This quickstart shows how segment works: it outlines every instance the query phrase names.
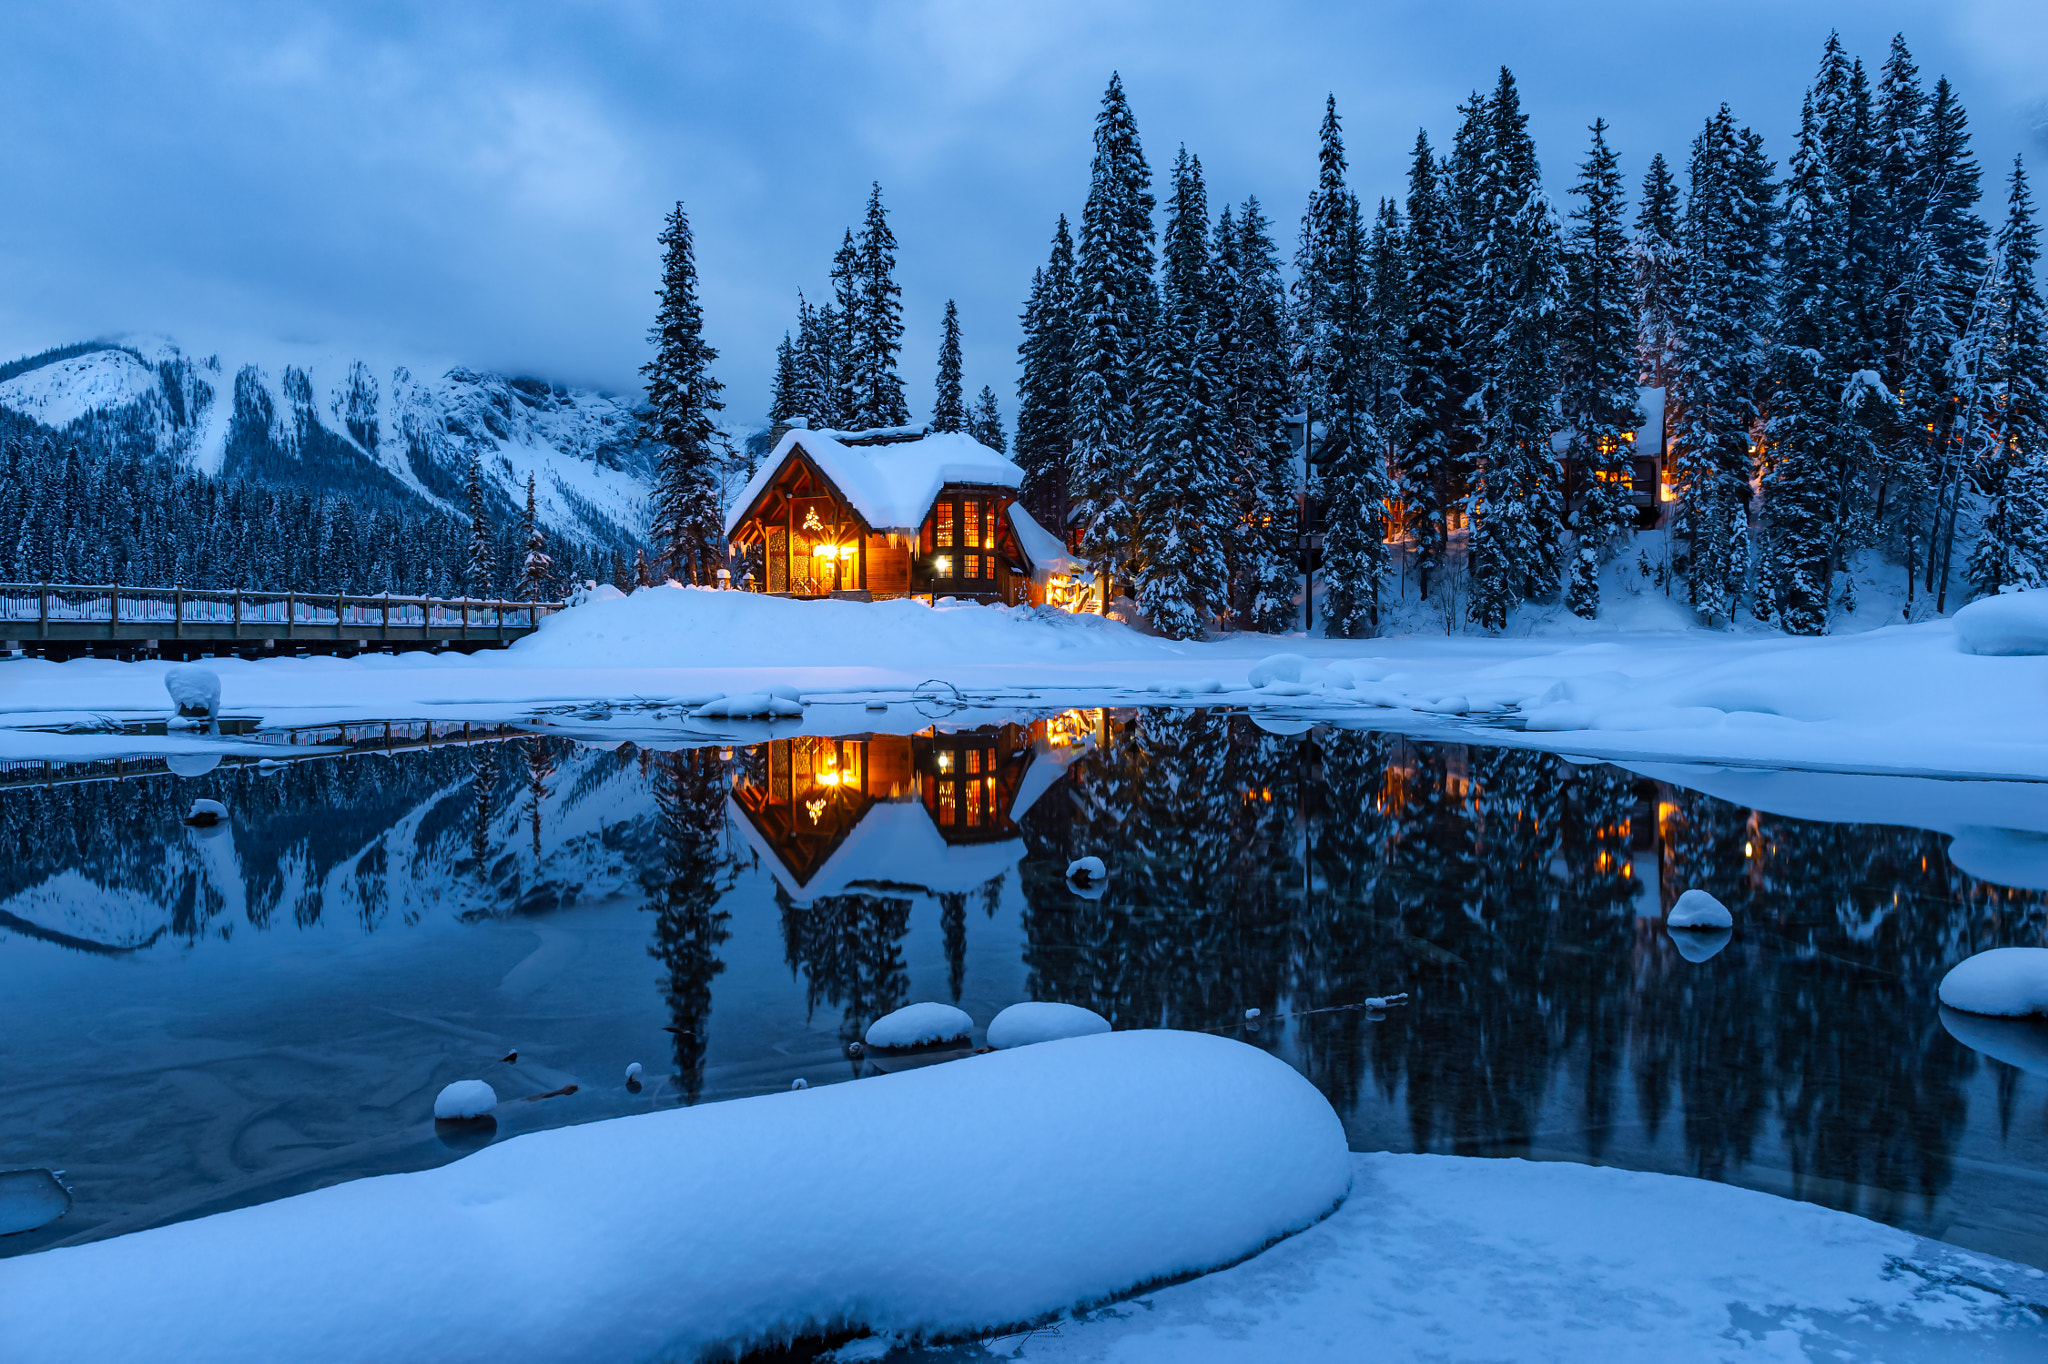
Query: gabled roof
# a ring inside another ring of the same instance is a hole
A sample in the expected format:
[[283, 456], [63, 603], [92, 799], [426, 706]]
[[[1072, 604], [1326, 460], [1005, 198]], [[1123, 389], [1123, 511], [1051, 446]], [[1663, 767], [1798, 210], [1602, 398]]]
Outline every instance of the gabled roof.
[[1050, 576], [1072, 574], [1078, 566], [1059, 538], [1043, 528], [1018, 501], [1008, 506], [1008, 514], [1018, 543], [1032, 571], [1033, 578], [1042, 585]]
[[820, 431], [795, 429], [788, 431], [730, 507], [725, 518], [725, 532], [730, 535], [796, 451], [809, 458], [874, 532], [914, 532], [923, 522], [944, 485], [949, 483], [1021, 488], [1022, 470], [1007, 458], [963, 433], [937, 433], [889, 444], [849, 446]]

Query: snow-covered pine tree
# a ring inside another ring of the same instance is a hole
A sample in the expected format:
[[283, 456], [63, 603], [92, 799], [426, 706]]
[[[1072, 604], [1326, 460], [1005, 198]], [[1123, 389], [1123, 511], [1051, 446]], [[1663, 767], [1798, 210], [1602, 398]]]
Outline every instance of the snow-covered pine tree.
[[841, 412], [840, 401], [843, 386], [840, 345], [843, 331], [838, 313], [830, 305], [819, 307], [810, 304], [799, 292], [799, 326], [794, 347], [795, 381], [789, 405], [789, 419], [803, 417], [812, 428], [824, 429], [837, 426]]
[[1689, 594], [1692, 605], [1707, 616], [1731, 620], [1744, 588], [1749, 554], [1746, 521], [1754, 462], [1750, 443], [1758, 417], [1756, 396], [1766, 362], [1764, 330], [1771, 293], [1770, 258], [1774, 193], [1758, 138], [1747, 129], [1740, 130], [1724, 104], [1694, 141], [1689, 169], [1689, 191], [1682, 231], [1686, 301], [1673, 386], [1678, 414], [1673, 433], [1679, 530], [1687, 537]]
[[1878, 294], [1884, 305], [1882, 325], [1885, 381], [1896, 390], [1904, 386], [1916, 303], [1914, 281], [1923, 274], [1920, 258], [1925, 239], [1919, 228], [1926, 209], [1928, 185], [1924, 175], [1927, 102], [1913, 59], [1901, 33], [1893, 38], [1878, 89], [1874, 111], [1873, 144], [1879, 273]]
[[1366, 302], [1363, 369], [1370, 413], [1386, 449], [1390, 475], [1393, 468], [1391, 438], [1401, 417], [1401, 394], [1406, 375], [1405, 341], [1409, 315], [1404, 227], [1397, 202], [1383, 197], [1379, 204], [1368, 236], [1362, 266]]
[[1975, 473], [1986, 504], [1982, 535], [1964, 571], [1977, 593], [1989, 595], [2013, 587], [2048, 587], [2048, 307], [2044, 307], [2038, 271], [2041, 254], [2038, 223], [2022, 158], [2016, 156], [2009, 180], [2007, 216], [1994, 245], [1993, 295], [1987, 311], [1996, 340], [1987, 359], [1991, 382], [1982, 386], [1974, 417], [1982, 433], [1971, 443], [1979, 453]]
[[966, 431], [972, 438], [999, 453], [1007, 452], [1007, 444], [996, 394], [990, 386], [984, 385], [969, 412], [966, 423]]
[[1149, 620], [1168, 638], [1195, 638], [1204, 635], [1225, 604], [1229, 580], [1226, 553], [1235, 520], [1234, 490], [1230, 483], [1231, 435], [1212, 320], [1215, 312], [1208, 261], [1209, 224], [1200, 162], [1181, 148], [1173, 167], [1158, 315], [1148, 352], [1143, 455], [1135, 476], [1138, 605]]
[[873, 184], [856, 256], [853, 310], [848, 319], [851, 410], [846, 419], [856, 429], [903, 426], [909, 424], [910, 415], [897, 365], [903, 327], [901, 316], [901, 290], [894, 278], [896, 241], [887, 221], [878, 183]]
[[1761, 461], [1764, 508], [1756, 613], [1761, 618], [1774, 612], [1785, 631], [1806, 635], [1825, 633], [1830, 608], [1836, 524], [1843, 495], [1845, 427], [1841, 399], [1859, 324], [1851, 302], [1857, 284], [1843, 265], [1847, 252], [1849, 207], [1825, 146], [1825, 131], [1810, 93], [1803, 105], [1799, 143], [1788, 181], [1776, 334], [1772, 357], [1772, 398]]
[[1475, 333], [1486, 338], [1482, 350], [1480, 482], [1473, 504], [1471, 552], [1472, 620], [1486, 630], [1502, 629], [1516, 600], [1550, 598], [1558, 592], [1562, 534], [1561, 474], [1551, 445], [1557, 370], [1557, 314], [1564, 288], [1557, 217], [1541, 187], [1539, 167], [1511, 72], [1503, 66], [1495, 93], [1487, 102], [1492, 121], [1484, 194], [1487, 211], [1474, 280], [1472, 314], [1483, 321]]
[[1405, 246], [1407, 319], [1403, 347], [1404, 369], [1399, 422], [1394, 443], [1399, 492], [1405, 507], [1420, 595], [1426, 596], [1448, 560], [1448, 513], [1461, 485], [1457, 465], [1464, 420], [1463, 361], [1460, 349], [1464, 300], [1454, 222], [1436, 158], [1424, 132], [1418, 132], [1410, 171]]
[[796, 347], [789, 333], [785, 332], [777, 348], [775, 368], [771, 384], [769, 419], [772, 427], [787, 426], [794, 415], [808, 415], [802, 405], [804, 386], [797, 359]]
[[1073, 307], [1072, 453], [1067, 464], [1074, 504], [1069, 517], [1081, 528], [1081, 551], [1092, 559], [1101, 610], [1107, 613], [1116, 580], [1132, 573], [1134, 516], [1132, 479], [1142, 443], [1141, 412], [1146, 343], [1156, 307], [1152, 284], [1154, 199], [1135, 124], [1118, 75], [1113, 74], [1097, 117], [1090, 191], [1084, 212]]
[[967, 418], [963, 391], [961, 339], [957, 310], [954, 301], [948, 299], [943, 321], [934, 407], [930, 427], [934, 432], [960, 432], [966, 428]]
[[1234, 220], [1228, 208], [1219, 220], [1213, 253], [1222, 360], [1238, 512], [1231, 555], [1231, 610], [1237, 627], [1273, 633], [1292, 628], [1295, 618], [1297, 502], [1293, 454], [1287, 423], [1293, 407], [1288, 381], [1285, 287], [1270, 226], [1256, 197], [1249, 197]]
[[723, 525], [720, 452], [712, 414], [723, 409], [721, 384], [709, 371], [718, 354], [704, 339], [691, 227], [679, 202], [670, 214], [660, 239], [665, 254], [657, 320], [648, 335], [657, 353], [641, 370], [647, 379], [648, 405], [641, 434], [657, 448], [651, 524], [661, 567], [685, 581], [708, 585], [723, 559], [719, 549]]
[[1634, 241], [1634, 272], [1637, 325], [1637, 372], [1642, 386], [1670, 389], [1677, 369], [1678, 340], [1682, 326], [1684, 261], [1679, 241], [1679, 194], [1662, 153], [1654, 155], [1644, 179]]
[[1387, 575], [1386, 503], [1389, 496], [1382, 440], [1373, 422], [1367, 363], [1367, 283], [1364, 272], [1365, 232], [1357, 200], [1346, 184], [1347, 159], [1333, 95], [1328, 98], [1319, 136], [1319, 177], [1302, 220], [1292, 314], [1293, 362], [1296, 395], [1314, 441], [1310, 496], [1322, 506], [1324, 533], [1322, 568], [1326, 635], [1361, 638], [1378, 632]]
[[472, 597], [486, 596], [491, 592], [496, 574], [493, 550], [493, 537], [490, 523], [479, 447], [473, 447], [465, 477], [465, 498], [469, 524], [468, 549], [463, 576], [463, 594]]
[[832, 414], [826, 425], [835, 429], [856, 429], [864, 425], [858, 420], [854, 328], [863, 306], [863, 283], [860, 271], [860, 254], [850, 227], [844, 231], [841, 243], [835, 253], [831, 270], [833, 301], [821, 314], [821, 322], [829, 328], [827, 335], [831, 361], [827, 376], [831, 385], [827, 395]]
[[520, 529], [524, 552], [521, 578], [526, 600], [539, 601], [547, 594], [554, 571], [554, 562], [547, 552], [547, 537], [537, 514], [536, 477], [529, 472]]
[[1568, 607], [1588, 620], [1598, 614], [1598, 568], [1633, 529], [1636, 514], [1630, 495], [1634, 432], [1643, 422], [1636, 385], [1637, 330], [1632, 298], [1632, 255], [1623, 224], [1623, 191], [1614, 153], [1605, 140], [1606, 122], [1598, 119], [1592, 127], [1592, 145], [1572, 193], [1581, 199], [1565, 249], [1565, 296], [1558, 334], [1561, 374], [1559, 409], [1569, 436], [1564, 456], [1573, 481], [1566, 491], [1574, 542], [1567, 589]]
[[1015, 459], [1024, 472], [1023, 500], [1033, 516], [1054, 533], [1064, 535], [1069, 502], [1069, 460], [1074, 444], [1072, 413], [1075, 342], [1073, 324], [1075, 260], [1067, 219], [1061, 214], [1054, 234], [1049, 262], [1034, 273], [1032, 289], [1022, 319], [1023, 339], [1018, 350], [1023, 369], [1019, 380]]

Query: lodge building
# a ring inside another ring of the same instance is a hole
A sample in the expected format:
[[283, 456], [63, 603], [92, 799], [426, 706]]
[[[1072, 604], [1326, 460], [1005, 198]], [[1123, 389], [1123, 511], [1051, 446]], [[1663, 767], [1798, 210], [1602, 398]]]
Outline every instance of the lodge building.
[[734, 586], [778, 596], [867, 600], [915, 597], [1011, 605], [1075, 605], [1074, 564], [1059, 539], [1041, 527], [1017, 500], [1023, 473], [1011, 460], [964, 434], [901, 429], [853, 433], [798, 428], [788, 431], [729, 509], [724, 529], [737, 566]]

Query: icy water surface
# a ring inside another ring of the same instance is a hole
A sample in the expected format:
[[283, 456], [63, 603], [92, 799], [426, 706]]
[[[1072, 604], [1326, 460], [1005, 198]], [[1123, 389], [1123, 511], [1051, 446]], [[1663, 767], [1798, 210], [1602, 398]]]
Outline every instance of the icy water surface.
[[[1729, 789], [1726, 772], [1627, 771], [1534, 753], [1327, 729], [1277, 735], [1238, 713], [1081, 712], [974, 727], [962, 716], [926, 731], [672, 748], [477, 731], [430, 746], [178, 775], [130, 765], [0, 772], [0, 1168], [58, 1169], [76, 1202], [56, 1223], [0, 1239], [0, 1255], [76, 1242], [461, 1155], [429, 1120], [434, 1093], [452, 1079], [486, 1078], [501, 1095], [496, 1140], [532, 1129], [874, 1074], [845, 1048], [878, 1015], [913, 999], [956, 1000], [981, 1023], [1021, 998], [1084, 1003], [1123, 1026], [1209, 1029], [1271, 1049], [1310, 1076], [1342, 1114], [1355, 1148], [1590, 1161], [1718, 1179], [1831, 1205], [2012, 1259], [2048, 1266], [2048, 1037], [2027, 1025], [1942, 1019], [1934, 988], [1948, 965], [1983, 947], [2044, 942], [2045, 899], [1959, 870], [1944, 833], [1763, 814], [1696, 789]], [[1660, 915], [1690, 886], [1711, 889], [1738, 919], [1727, 945], [1673, 940]], [[2025, 881], [2030, 843], [1979, 829], [1957, 860]], [[1069, 860], [1092, 852], [1112, 869], [1099, 899], [1075, 893], [1062, 878]], [[179, 822], [195, 797], [222, 801], [230, 819], [208, 831]], [[1407, 1003], [1376, 1011], [1363, 1001], [1399, 991]]]

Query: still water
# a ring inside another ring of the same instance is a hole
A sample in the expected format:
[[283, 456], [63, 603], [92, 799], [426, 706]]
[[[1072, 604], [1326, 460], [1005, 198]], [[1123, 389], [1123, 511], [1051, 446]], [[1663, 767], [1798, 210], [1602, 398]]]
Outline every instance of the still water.
[[[429, 1121], [433, 1094], [456, 1078], [488, 1079], [501, 1097], [496, 1135], [873, 1074], [845, 1048], [878, 1015], [914, 999], [957, 1001], [981, 1023], [1022, 998], [1083, 1003], [1123, 1026], [1207, 1029], [1272, 1050], [1316, 1082], [1343, 1117], [1354, 1148], [1587, 1161], [1719, 1179], [1845, 1209], [1974, 1248], [2048, 1267], [2048, 1073], [2048, 1038], [2027, 1024], [1945, 1027], [1934, 993], [1942, 972], [1973, 950], [2048, 941], [2048, 897], [1975, 878], [1951, 863], [1948, 837], [1912, 828], [1779, 818], [1657, 776], [1536, 753], [1319, 728], [1275, 734], [1240, 714], [1156, 709], [939, 724], [922, 731], [668, 747], [461, 727], [355, 735], [357, 750], [179, 775], [148, 762], [0, 771], [0, 1169], [59, 1169], [76, 1204], [43, 1229], [0, 1238], [0, 1255], [74, 1243], [375, 1174], [460, 1158]], [[1664, 930], [1662, 912], [1697, 885], [1735, 910], [1734, 937], [1710, 955]], [[1112, 875], [1097, 899], [1070, 890], [1063, 869], [1085, 853], [1103, 856]], [[200, 796], [230, 811], [212, 830], [179, 822]], [[1399, 992], [1406, 1004], [1369, 1011], [1366, 998]]]

